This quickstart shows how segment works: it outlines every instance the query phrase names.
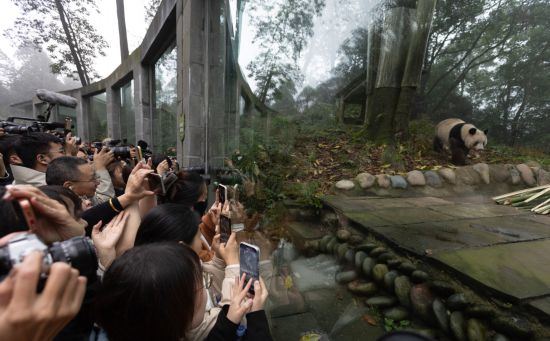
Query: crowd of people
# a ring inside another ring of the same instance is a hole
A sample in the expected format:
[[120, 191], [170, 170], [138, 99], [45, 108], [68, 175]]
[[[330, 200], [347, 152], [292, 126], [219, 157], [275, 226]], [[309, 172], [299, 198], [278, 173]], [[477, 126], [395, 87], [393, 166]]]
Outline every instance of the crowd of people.
[[[137, 161], [135, 149], [126, 157], [119, 157], [105, 145], [77, 145], [75, 138], [69, 134], [63, 139], [42, 131], [20, 135], [1, 134], [0, 139], [0, 272], [5, 273], [0, 283], [0, 340], [271, 340], [265, 309], [272, 270], [269, 240], [257, 230], [255, 238], [261, 248], [258, 279], [248, 279], [240, 273], [239, 244], [247, 235], [233, 232], [227, 241], [221, 242], [219, 230], [220, 215], [228, 213], [230, 201], [220, 202], [217, 195], [212, 206], [205, 213], [198, 209], [200, 203], [207, 201], [207, 185], [199, 174], [178, 169], [177, 164], [165, 156], [154, 155], [147, 160]], [[85, 250], [70, 246], [73, 240], [89, 236], [93, 250], [93, 262], [78, 261], [72, 254], [82, 252], [82, 259], [88, 259]], [[36, 235], [46, 246], [56, 245], [68, 262], [58, 262], [55, 252], [30, 241], [29, 235]], [[161, 178], [162, 192], [153, 188], [152, 181]]]

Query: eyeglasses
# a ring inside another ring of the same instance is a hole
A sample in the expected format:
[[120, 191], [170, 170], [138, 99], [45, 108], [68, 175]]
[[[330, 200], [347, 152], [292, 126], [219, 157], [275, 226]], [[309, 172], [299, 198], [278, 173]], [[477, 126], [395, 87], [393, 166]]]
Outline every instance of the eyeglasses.
[[98, 182], [100, 181], [100, 177], [98, 175], [94, 175], [94, 178], [89, 180], [71, 180], [69, 181], [76, 182]]

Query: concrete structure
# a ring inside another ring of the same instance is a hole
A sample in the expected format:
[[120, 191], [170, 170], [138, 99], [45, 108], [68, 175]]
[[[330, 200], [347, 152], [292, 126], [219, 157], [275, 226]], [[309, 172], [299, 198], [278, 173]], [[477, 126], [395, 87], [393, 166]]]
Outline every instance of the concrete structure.
[[[84, 141], [91, 141], [104, 135], [116, 139], [125, 138], [126, 124], [122, 116], [121, 87], [133, 88], [133, 103], [125, 103], [133, 109], [135, 126], [135, 141], [127, 141], [135, 144], [137, 140], [146, 140], [155, 152], [167, 152], [166, 147], [174, 148], [182, 166], [201, 168], [208, 172], [223, 166], [223, 158], [239, 147], [239, 133], [242, 120], [248, 120], [253, 116], [268, 124], [272, 111], [257, 100], [243, 77], [238, 62], [237, 34], [233, 30], [230, 0], [163, 0], [140, 46], [135, 50], [106, 78], [82, 88], [63, 92], [78, 99], [78, 107], [71, 112], [53, 112], [52, 120], [63, 120], [65, 115], [73, 116], [76, 122], [77, 132]], [[105, 110], [101, 105], [92, 109], [94, 96], [104, 93], [106, 97]], [[102, 119], [106, 120], [106, 131], [100, 134], [97, 130], [102, 128]], [[174, 93], [163, 93], [165, 87], [172, 89]], [[168, 97], [158, 108], [159, 98]], [[40, 103], [34, 100], [35, 106]]]

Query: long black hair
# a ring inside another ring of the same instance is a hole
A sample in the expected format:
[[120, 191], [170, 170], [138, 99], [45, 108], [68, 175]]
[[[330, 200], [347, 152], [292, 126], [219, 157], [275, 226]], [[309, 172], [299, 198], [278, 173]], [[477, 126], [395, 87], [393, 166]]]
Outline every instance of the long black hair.
[[173, 243], [156, 243], [134, 247], [118, 257], [104, 274], [103, 281], [95, 300], [95, 320], [107, 333], [110, 341], [141, 340], [153, 340], [180, 341], [191, 327], [197, 293], [202, 284], [202, 273], [199, 259], [195, 252], [185, 245]]
[[142, 220], [135, 239], [135, 245], [139, 245], [156, 242], [171, 241], [177, 242], [181, 241], [189, 245], [191, 244], [198, 230], [199, 225], [201, 221], [199, 215], [190, 208], [184, 205], [171, 203], [173, 204], [163, 204], [156, 207], [149, 211]]

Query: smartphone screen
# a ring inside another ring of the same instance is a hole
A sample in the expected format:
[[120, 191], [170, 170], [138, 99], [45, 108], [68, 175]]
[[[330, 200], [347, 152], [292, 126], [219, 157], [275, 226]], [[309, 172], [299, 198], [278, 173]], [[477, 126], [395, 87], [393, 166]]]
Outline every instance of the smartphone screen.
[[220, 215], [220, 242], [223, 243], [227, 242], [231, 234], [231, 219], [228, 217], [224, 215]]
[[254, 287], [253, 285], [254, 281], [259, 280], [259, 264], [260, 250], [257, 246], [243, 242], [240, 242], [240, 276], [244, 273], [246, 274], [246, 282], [252, 278], [253, 282], [250, 288], [249, 292], [254, 295]]
[[137, 153], [137, 159], [138, 161], [142, 161], [143, 159], [143, 155], [142, 150], [140, 146], [138, 146], [136, 147]]
[[222, 208], [225, 203], [227, 198], [227, 187], [223, 185], [220, 184], [218, 187], [219, 198], [218, 199], [222, 206]]

